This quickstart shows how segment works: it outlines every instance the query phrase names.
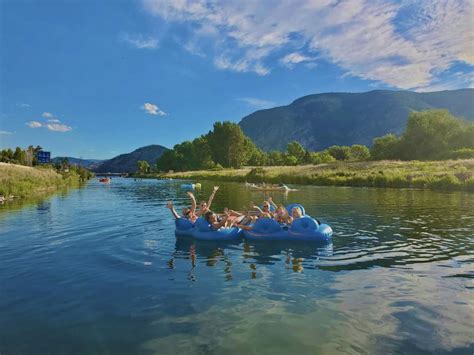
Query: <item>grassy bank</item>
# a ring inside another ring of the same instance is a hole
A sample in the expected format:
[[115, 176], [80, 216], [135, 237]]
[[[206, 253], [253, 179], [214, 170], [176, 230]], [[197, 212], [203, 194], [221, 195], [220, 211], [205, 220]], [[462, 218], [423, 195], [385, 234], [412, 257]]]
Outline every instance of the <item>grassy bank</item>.
[[80, 176], [73, 171], [69, 173], [59, 174], [53, 168], [31, 167], [2, 163], [0, 163], [0, 196], [7, 198], [11, 196], [18, 197], [26, 197], [51, 192], [69, 186], [78, 186], [80, 183]]
[[245, 182], [259, 182], [297, 184], [341, 186], [356, 186], [405, 188], [409, 187], [442, 190], [457, 190], [474, 191], [474, 159], [460, 160], [432, 161], [425, 162], [415, 161], [381, 161], [359, 162], [338, 162], [326, 164], [298, 166], [281, 166], [234, 169], [227, 169], [216, 171], [196, 171], [159, 175], [154, 177], [191, 179], [194, 180], [213, 180]]

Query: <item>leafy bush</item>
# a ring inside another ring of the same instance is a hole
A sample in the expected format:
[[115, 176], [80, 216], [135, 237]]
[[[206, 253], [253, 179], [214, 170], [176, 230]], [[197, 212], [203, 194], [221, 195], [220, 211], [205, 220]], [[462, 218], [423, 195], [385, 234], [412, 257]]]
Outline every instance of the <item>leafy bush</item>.
[[474, 158], [474, 149], [472, 148], [462, 148], [450, 152], [448, 156], [448, 158], [453, 159], [467, 159]]

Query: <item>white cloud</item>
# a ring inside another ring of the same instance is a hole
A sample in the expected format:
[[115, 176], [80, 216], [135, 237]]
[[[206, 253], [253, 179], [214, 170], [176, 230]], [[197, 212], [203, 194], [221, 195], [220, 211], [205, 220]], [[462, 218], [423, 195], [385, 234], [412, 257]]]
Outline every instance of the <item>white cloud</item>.
[[259, 109], [261, 109], [273, 107], [276, 105], [274, 102], [267, 100], [249, 97], [243, 97], [241, 98], [235, 99], [242, 102], [244, 102], [250, 106]]
[[158, 48], [158, 43], [159, 45], [158, 39], [154, 38], [150, 36], [146, 37], [140, 34], [136, 35], [132, 35], [127, 33], [125, 33], [121, 35], [121, 40], [122, 40], [130, 44], [139, 49], [154, 49]]
[[47, 112], [43, 112], [41, 116], [44, 118], [52, 118], [55, 116], [51, 113]]
[[25, 108], [27, 108], [31, 107], [31, 105], [26, 103], [21, 103], [17, 104], [17, 106]]
[[72, 130], [72, 127], [69, 126], [63, 123], [58, 119], [57, 118], [53, 118], [54, 116], [53, 114], [46, 112], [45, 111], [42, 115], [43, 118], [47, 118], [45, 123], [37, 121], [30, 121], [25, 124], [32, 128], [44, 128], [50, 131], [57, 132], [67, 132]]
[[48, 130], [56, 132], [67, 132], [72, 130], [72, 127], [69, 126], [61, 123], [47, 123], [45, 126]]
[[25, 124], [27, 125], [31, 128], [39, 128], [43, 126], [43, 124], [37, 121], [30, 121]]
[[200, 49], [196, 43], [192, 41], [188, 41], [183, 46], [185, 50], [194, 55], [204, 58], [206, 57], [205, 53]]
[[158, 106], [151, 103], [145, 103], [142, 107], [141, 105], [141, 109], [145, 110], [148, 114], [155, 115], [164, 116], [168, 114], [166, 113], [159, 108]]
[[294, 52], [288, 54], [281, 59], [280, 58], [280, 62], [284, 65], [288, 67], [292, 67], [294, 64], [298, 64], [304, 62], [313, 62], [317, 58], [304, 55], [298, 52]]
[[252, 0], [248, 1], [188, 0], [173, 1], [161, 0], [143, 0], [145, 10], [168, 21], [191, 23], [195, 34], [206, 41], [212, 40], [209, 53], [214, 55], [214, 63], [217, 68], [241, 72], [254, 72], [260, 75], [267, 75], [272, 68], [268, 63], [276, 55], [282, 56], [281, 63], [289, 65], [310, 64], [309, 58], [316, 56], [336, 64], [350, 75], [387, 84], [405, 89], [426, 87], [437, 80], [440, 74], [459, 61], [474, 66], [474, 28], [471, 21], [474, 16], [474, 2], [470, 0], [434, 1], [415, 1], [409, 0], [398, 3], [388, 0], [358, 0], [344, 1], [322, 0], [282, 0], [266, 1]]
[[12, 132], [0, 130], [0, 135], [11, 135], [12, 133]]

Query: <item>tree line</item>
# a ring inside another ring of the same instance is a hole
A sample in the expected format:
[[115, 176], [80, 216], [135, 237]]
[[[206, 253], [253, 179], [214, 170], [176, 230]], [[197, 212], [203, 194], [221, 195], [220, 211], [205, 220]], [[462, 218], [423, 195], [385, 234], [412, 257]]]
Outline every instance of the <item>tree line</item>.
[[31, 144], [28, 148], [24, 149], [17, 147], [13, 151], [11, 148], [7, 148], [0, 151], [0, 162], [29, 166], [34, 166], [38, 164], [36, 156], [37, 152], [41, 151], [43, 149], [39, 146], [34, 147]]
[[[290, 142], [285, 152], [277, 151], [265, 152], [258, 148], [242, 131], [239, 125], [229, 122], [218, 122], [214, 124], [212, 131], [198, 138], [175, 145], [173, 149], [165, 152], [157, 161], [157, 171], [183, 171], [209, 169], [238, 168], [245, 166], [274, 166], [330, 163], [336, 161], [397, 160], [432, 160], [470, 158], [474, 158], [474, 123], [453, 116], [446, 110], [429, 110], [410, 113], [405, 131], [402, 135], [398, 136], [391, 134], [375, 138], [370, 149], [366, 145], [339, 146], [335, 145], [321, 151], [310, 151], [306, 149], [297, 141]], [[149, 172], [150, 166], [140, 162], [140, 172]]]
[[[23, 149], [17, 146], [14, 151], [10, 148], [0, 150], [0, 162], [28, 166], [35, 166], [39, 165], [37, 158], [37, 153], [42, 150], [42, 146], [35, 146], [30, 145], [27, 149]], [[68, 173], [76, 173], [81, 181], [86, 181], [95, 175], [92, 172], [82, 166], [76, 165], [71, 165], [68, 159], [65, 158], [54, 163], [40, 165], [46, 168], [54, 168], [58, 172], [63, 174]]]

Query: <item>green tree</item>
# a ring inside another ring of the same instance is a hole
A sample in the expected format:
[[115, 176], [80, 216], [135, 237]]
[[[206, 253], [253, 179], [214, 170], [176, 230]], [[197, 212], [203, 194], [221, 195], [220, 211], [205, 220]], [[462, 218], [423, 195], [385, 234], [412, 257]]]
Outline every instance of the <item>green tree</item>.
[[284, 154], [284, 165], [290, 166], [294, 166], [298, 164], [298, 158], [292, 155], [288, 154]]
[[311, 163], [316, 165], [320, 164], [329, 163], [336, 161], [336, 159], [330, 154], [326, 151], [321, 151], [323, 152], [312, 152], [311, 155]]
[[303, 160], [305, 156], [306, 151], [304, 147], [298, 142], [297, 141], [293, 141], [287, 144], [287, 151], [288, 155], [296, 157], [298, 163], [303, 163]]
[[397, 159], [398, 155], [399, 155], [398, 150], [399, 152], [400, 139], [393, 134], [388, 134], [381, 137], [378, 137], [373, 140], [373, 144], [370, 153], [372, 159], [375, 160], [393, 159]]
[[409, 117], [406, 129], [401, 138], [400, 145], [400, 158], [406, 160], [421, 160], [438, 159], [442, 158], [457, 145], [456, 139], [462, 134], [464, 126], [463, 121], [454, 117], [446, 110], [429, 110], [421, 112], [412, 112]]
[[274, 166], [279, 166], [284, 165], [285, 161], [284, 158], [283, 153], [282, 153], [278, 151], [271, 151], [268, 155], [267, 165]]
[[139, 160], [137, 163], [139, 172], [143, 174], [148, 173], [150, 170], [150, 165], [147, 161], [143, 160]]
[[327, 152], [331, 155], [337, 160], [350, 160], [351, 158], [351, 154], [350, 147], [346, 146], [341, 146], [333, 145], [327, 149]]
[[368, 148], [364, 145], [352, 145], [350, 148], [350, 156], [352, 160], [361, 161], [368, 160], [370, 157], [370, 152]]
[[257, 148], [251, 153], [251, 155], [247, 163], [252, 166], [263, 166], [267, 164], [268, 157], [267, 156], [263, 151]]
[[14, 152], [9, 148], [8, 148], [1, 151], [1, 158], [0, 158], [2, 162], [9, 163], [13, 162]]
[[15, 151], [13, 155], [13, 159], [17, 164], [26, 165], [26, 152], [19, 147], [16, 147]]
[[178, 168], [178, 160], [177, 155], [174, 149], [172, 150], [168, 150], [166, 151], [158, 158], [156, 163], [158, 172], [159, 171], [163, 171], [168, 172], [169, 170], [180, 171], [182, 170]]
[[225, 122], [217, 122], [214, 124], [213, 131], [208, 133], [207, 140], [209, 144], [211, 154], [214, 162], [220, 164], [224, 167], [231, 167], [238, 168], [246, 164], [251, 156], [252, 152], [256, 149], [254, 144], [243, 133], [239, 125], [227, 121]]

